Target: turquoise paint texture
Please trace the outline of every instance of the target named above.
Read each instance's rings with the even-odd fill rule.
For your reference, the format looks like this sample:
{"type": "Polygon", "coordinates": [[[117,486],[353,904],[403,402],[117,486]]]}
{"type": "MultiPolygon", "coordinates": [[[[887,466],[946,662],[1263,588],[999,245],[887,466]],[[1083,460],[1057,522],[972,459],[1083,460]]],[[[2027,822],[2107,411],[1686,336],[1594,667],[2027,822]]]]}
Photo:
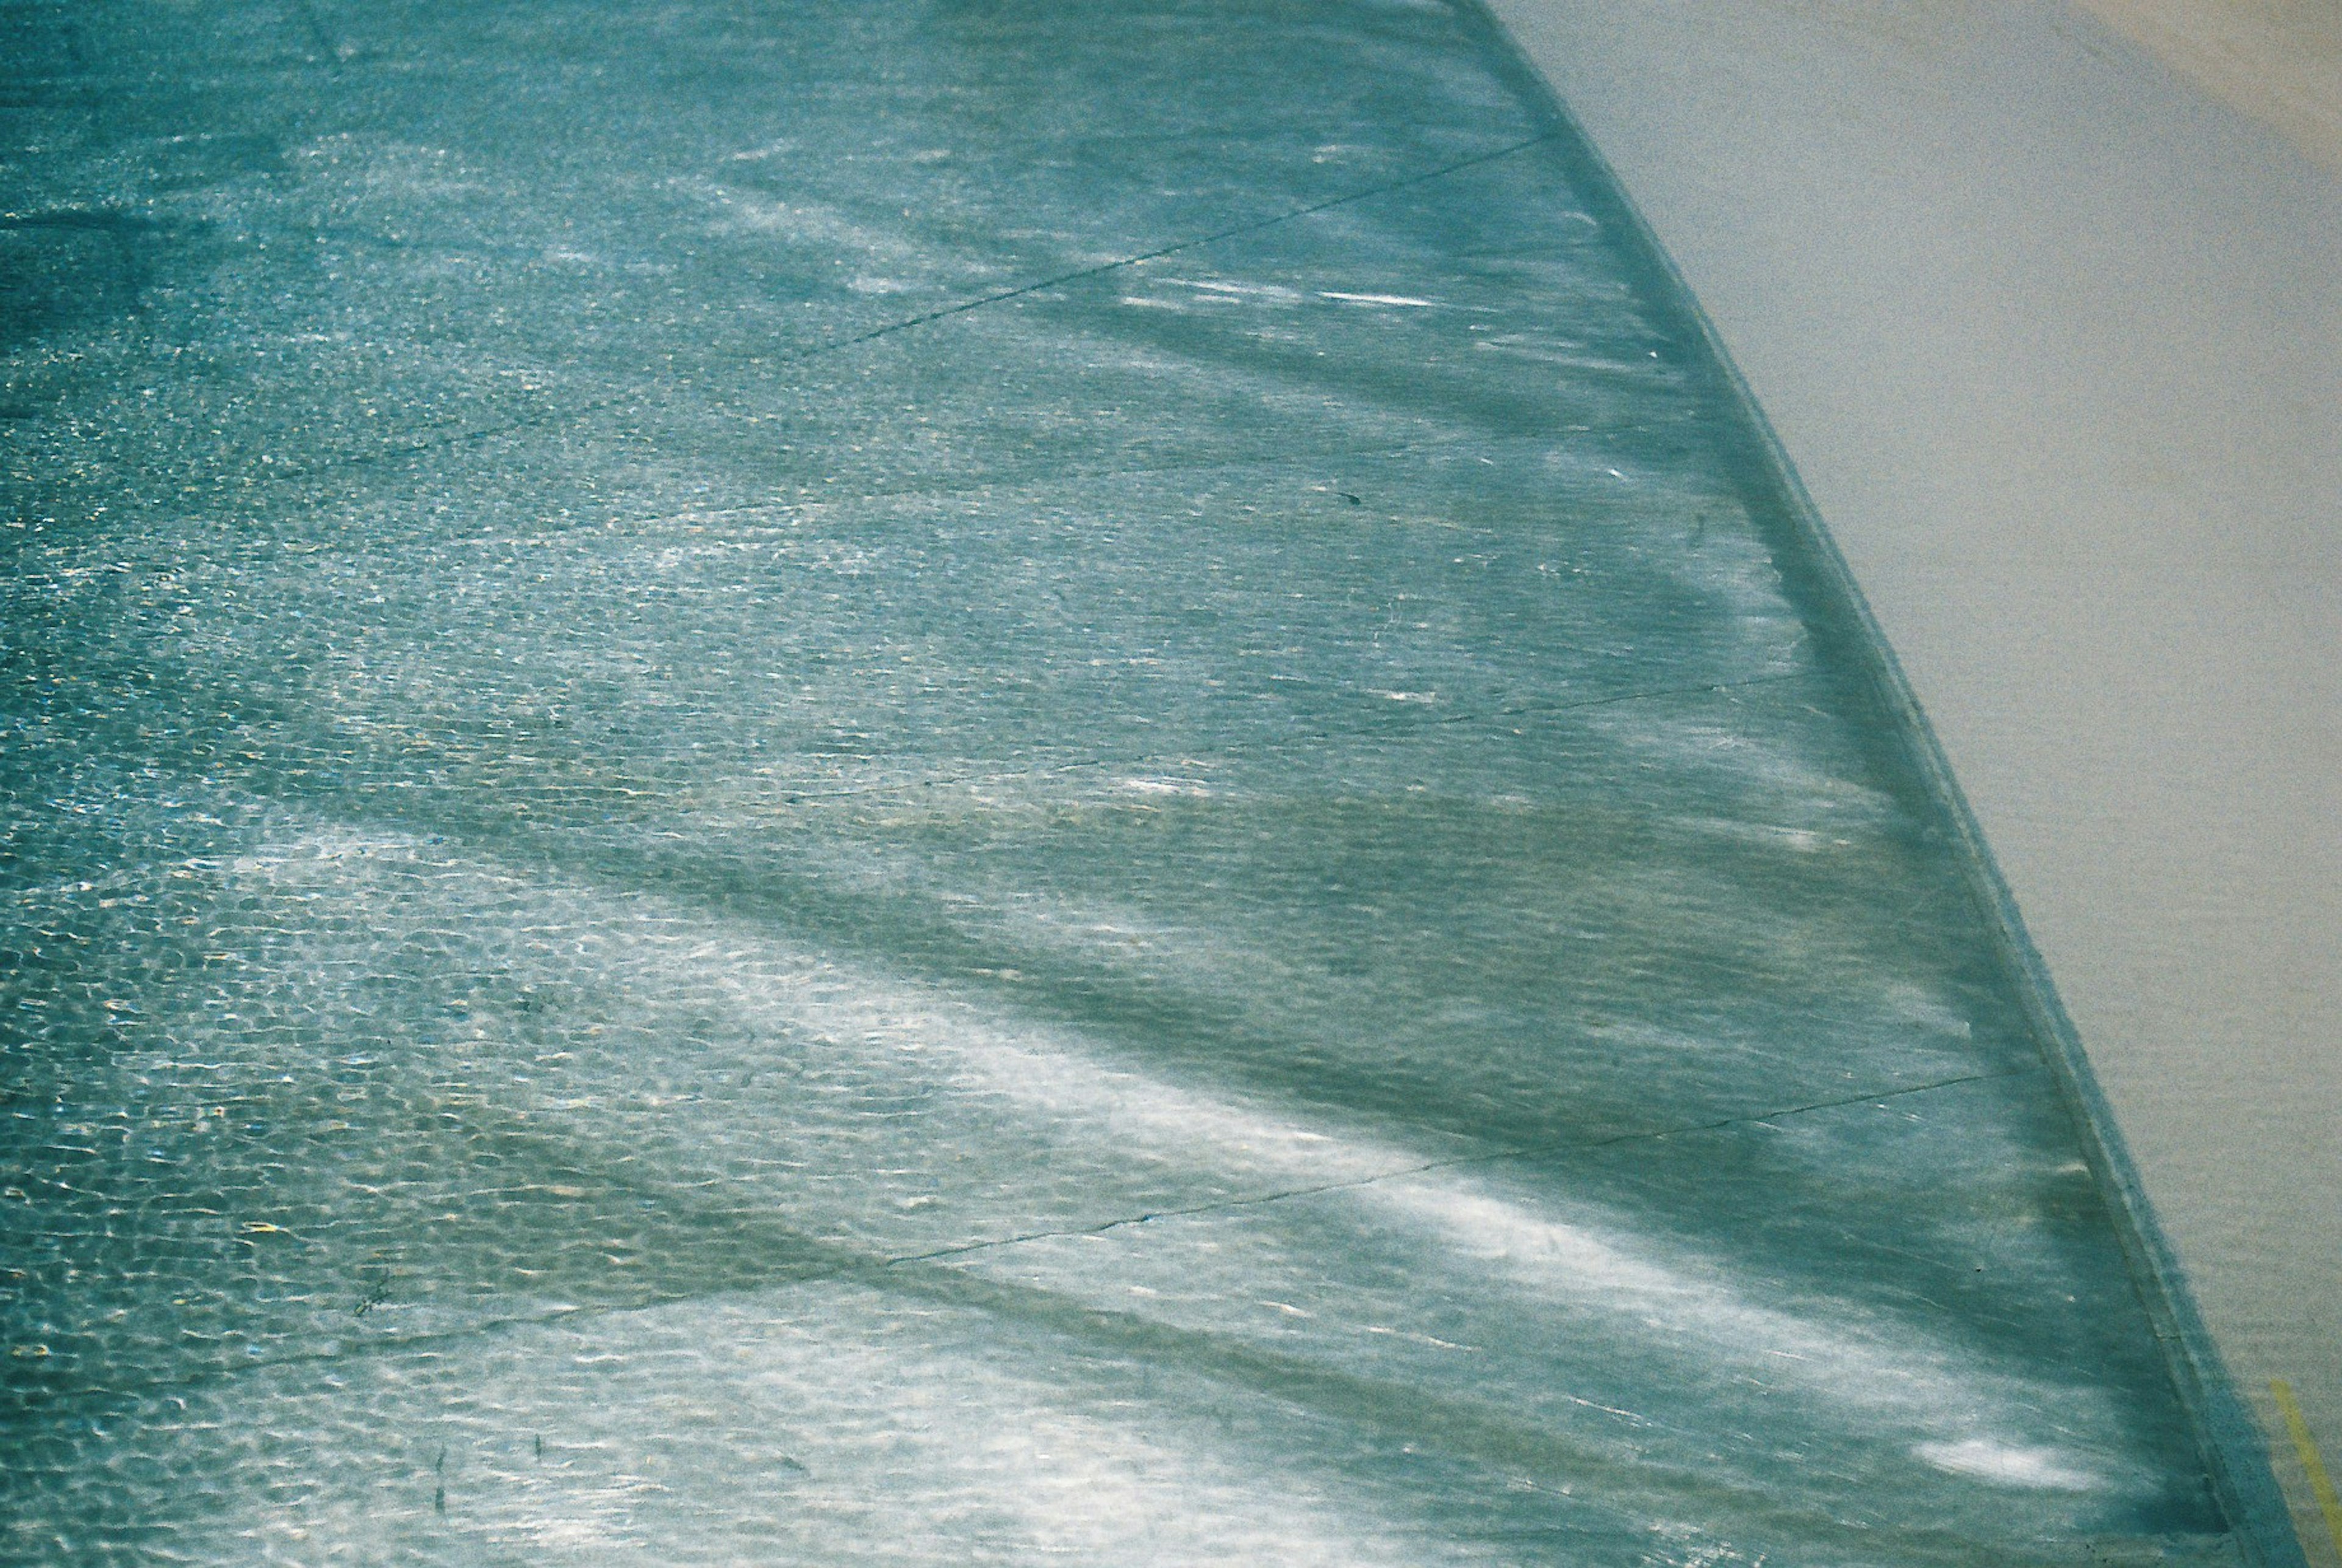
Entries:
{"type": "Polygon", "coordinates": [[[8,11],[21,89],[7,110],[5,878],[5,1532],[8,1561],[2025,1563],[2231,1561],[2230,1543],[2098,1183],[1948,824],[1723,371],[1596,168],[1468,14],[1436,5],[120,5],[8,11]]]}

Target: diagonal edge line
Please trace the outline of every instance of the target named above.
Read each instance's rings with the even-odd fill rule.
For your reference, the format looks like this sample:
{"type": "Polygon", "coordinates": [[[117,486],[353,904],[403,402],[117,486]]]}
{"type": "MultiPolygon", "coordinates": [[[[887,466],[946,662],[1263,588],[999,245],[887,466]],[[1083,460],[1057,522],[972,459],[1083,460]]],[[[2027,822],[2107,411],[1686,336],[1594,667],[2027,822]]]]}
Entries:
{"type": "Polygon", "coordinates": [[[1708,1122],[1613,1134],[1607,1137],[1522,1144],[1424,1162],[1360,1176],[1121,1216],[1090,1225],[1035,1232],[971,1242],[884,1259],[886,1268],[927,1263],[1012,1248],[1036,1242],[1089,1237],[1150,1223],[1270,1205],[1330,1193],[1356,1191],[1411,1176],[1527,1160],[1562,1157],[1636,1142],[1653,1142],[1737,1126],[1756,1125],[1807,1114],[1891,1100],[1961,1085],[2025,1076],[2039,1069],[2026,1067],[1969,1074],[1772,1110],[1732,1115],[1708,1122]]]}
{"type": "Polygon", "coordinates": [[[1156,249],[1042,279],[871,329],[860,334],[811,346],[790,358],[804,359],[864,344],[896,333],[1076,281],[1108,274],[1247,234],[1259,232],[1337,207],[1426,183],[1467,168],[1505,158],[1556,138],[1557,132],[1546,133],[1395,181],[1346,194],[1265,218],[1254,220],[1156,249]]]}
{"type": "MultiPolygon", "coordinates": [[[[1127,256],[1044,278],[836,339],[829,339],[775,355],[777,364],[800,364],[921,326],[1075,282],[1116,272],[1248,234],[1261,232],[1320,213],[1433,181],[1460,171],[1506,158],[1556,139],[1562,133],[1553,130],[1407,176],[1127,256]]],[[[459,446],[521,430],[573,420],[625,404],[632,394],[615,393],[560,410],[524,416],[496,424],[403,442],[311,464],[288,465],[266,476],[271,480],[304,478],[459,446]]],[[[225,484],[225,474],[213,483],[225,484]]]]}
{"type": "Polygon", "coordinates": [[[2321,1454],[2290,1384],[2283,1379],[2271,1379],[2270,1387],[2336,1551],[2342,1555],[2342,1502],[2325,1467],[2321,1454]]]}
{"type": "Polygon", "coordinates": [[[2244,1403],[2160,1223],[2084,1044],[1924,706],[1821,513],[1717,327],[1599,146],[1485,0],[1445,0],[1478,30],[1511,77],[1516,94],[1554,126],[1579,177],[1638,249],[1664,304],[1678,316],[1749,440],[1756,484],[1779,509],[1787,541],[1813,574],[1822,614],[1838,622],[1900,740],[1900,749],[1953,846],[1954,857],[2073,1123],[2081,1151],[2104,1193],[2136,1294],[2187,1419],[2203,1471],[2231,1541],[2252,1568],[2306,1568],[2306,1560],[2272,1467],[2267,1433],[2244,1403]]]}

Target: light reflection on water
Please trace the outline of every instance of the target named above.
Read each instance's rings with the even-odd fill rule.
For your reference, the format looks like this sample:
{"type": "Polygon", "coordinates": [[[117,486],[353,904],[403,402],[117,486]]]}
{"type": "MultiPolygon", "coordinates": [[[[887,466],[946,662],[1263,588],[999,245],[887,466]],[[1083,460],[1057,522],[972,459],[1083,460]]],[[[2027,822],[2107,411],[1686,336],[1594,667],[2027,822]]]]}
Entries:
{"type": "Polygon", "coordinates": [[[1223,5],[1089,14],[960,6],[326,11],[289,43],[278,12],[26,22],[40,112],[74,115],[73,57],[122,89],[81,140],[25,153],[49,217],[6,230],[23,273],[9,587],[7,1327],[8,1553],[23,1561],[1029,1561],[2115,1562],[2219,1553],[2191,1442],[2072,1134],[1927,799],[1804,566],[1718,377],[1581,159],[1449,11],[1223,5]],[[121,271],[83,277],[96,232],[121,271]]]}

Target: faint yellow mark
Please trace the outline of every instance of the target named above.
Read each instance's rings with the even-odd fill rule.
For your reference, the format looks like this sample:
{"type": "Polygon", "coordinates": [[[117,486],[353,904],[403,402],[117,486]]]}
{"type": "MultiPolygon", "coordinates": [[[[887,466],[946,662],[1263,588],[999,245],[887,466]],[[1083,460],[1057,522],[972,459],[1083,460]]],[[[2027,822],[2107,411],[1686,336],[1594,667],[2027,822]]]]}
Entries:
{"type": "Polygon", "coordinates": [[[2098,19],[2138,43],[2234,108],[2272,128],[2330,168],[2342,168],[2342,8],[2329,0],[2079,0],[2098,19]]]}
{"type": "Polygon", "coordinates": [[[2272,1379],[2271,1388],[2321,1512],[2329,1537],[2338,1553],[2342,1553],[2342,1501],[2327,1472],[2311,1433],[2288,1383],[2272,1379]]]}

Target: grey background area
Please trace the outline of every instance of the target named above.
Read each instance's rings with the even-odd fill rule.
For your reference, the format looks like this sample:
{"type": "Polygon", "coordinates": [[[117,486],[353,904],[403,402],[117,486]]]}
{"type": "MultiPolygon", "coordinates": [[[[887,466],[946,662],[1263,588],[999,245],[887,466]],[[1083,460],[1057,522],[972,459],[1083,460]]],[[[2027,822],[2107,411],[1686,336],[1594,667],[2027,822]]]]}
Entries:
{"type": "Polygon", "coordinates": [[[1,1549],[11,1562],[2213,1563],[2239,1559],[2097,1179],[1947,825],[1716,360],[1591,165],[1470,11],[1224,3],[1116,8],[992,5],[12,7],[6,128],[5,924],[1,1549]]]}
{"type": "Polygon", "coordinates": [[[2166,6],[2157,0],[1756,0],[1744,4],[1498,0],[1496,7],[1561,90],[1690,282],[1794,460],[1933,723],[2053,974],[2222,1353],[2263,1416],[2314,1561],[2342,1568],[2342,1513],[2325,1513],[2278,1413],[2271,1382],[2289,1383],[2333,1473],[2342,1453],[2342,9],[2279,0],[2166,6]],[[2105,27],[2091,10],[2133,23],[2177,68],[2105,27]]]}

